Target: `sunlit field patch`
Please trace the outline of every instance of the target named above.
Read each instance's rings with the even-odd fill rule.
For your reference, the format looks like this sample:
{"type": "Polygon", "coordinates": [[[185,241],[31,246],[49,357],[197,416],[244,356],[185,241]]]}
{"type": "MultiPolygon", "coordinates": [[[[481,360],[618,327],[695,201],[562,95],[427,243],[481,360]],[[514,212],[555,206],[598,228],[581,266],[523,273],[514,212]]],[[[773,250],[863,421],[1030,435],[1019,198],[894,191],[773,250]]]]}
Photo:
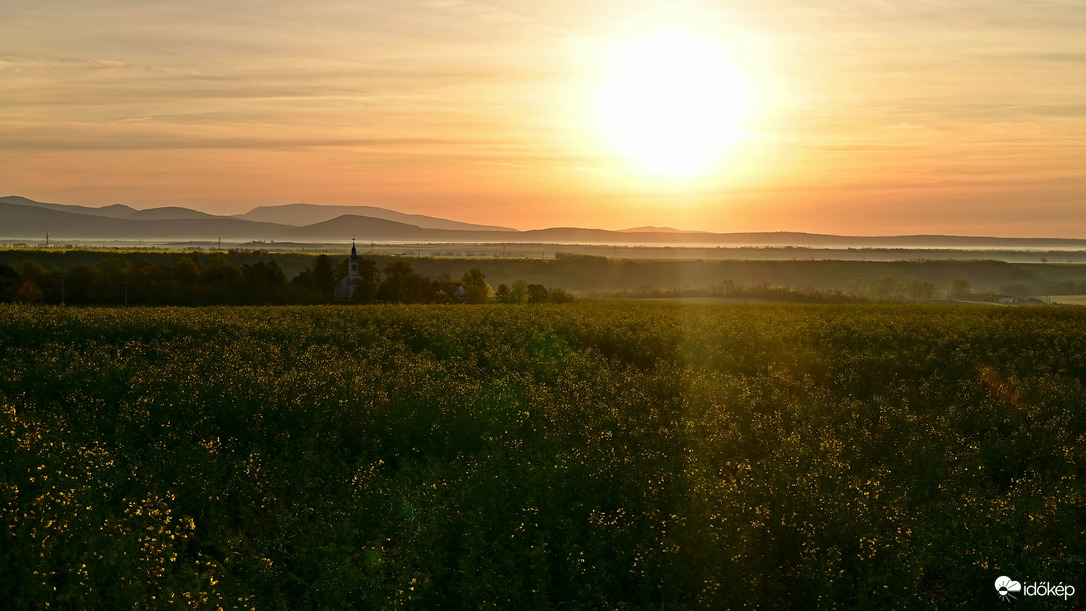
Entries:
{"type": "Polygon", "coordinates": [[[559,606],[566,608],[936,607],[992,605],[996,577],[1071,582],[1086,573],[1086,387],[1086,314],[1076,309],[907,306],[794,306],[585,303],[561,307],[415,306],[163,309],[0,307],[0,578],[9,606],[296,608],[525,608],[559,606]]]}

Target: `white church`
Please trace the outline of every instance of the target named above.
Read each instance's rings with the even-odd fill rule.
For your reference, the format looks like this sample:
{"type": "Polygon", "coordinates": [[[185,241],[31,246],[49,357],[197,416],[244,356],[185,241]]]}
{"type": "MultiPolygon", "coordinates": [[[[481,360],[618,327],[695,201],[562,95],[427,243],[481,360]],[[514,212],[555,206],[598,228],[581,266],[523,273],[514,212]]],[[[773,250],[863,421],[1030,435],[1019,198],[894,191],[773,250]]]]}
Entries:
{"type": "Polygon", "coordinates": [[[355,284],[359,277],[358,259],[356,247],[353,238],[350,255],[347,275],[335,284],[334,295],[336,299],[345,300],[350,300],[355,290],[355,284]]]}

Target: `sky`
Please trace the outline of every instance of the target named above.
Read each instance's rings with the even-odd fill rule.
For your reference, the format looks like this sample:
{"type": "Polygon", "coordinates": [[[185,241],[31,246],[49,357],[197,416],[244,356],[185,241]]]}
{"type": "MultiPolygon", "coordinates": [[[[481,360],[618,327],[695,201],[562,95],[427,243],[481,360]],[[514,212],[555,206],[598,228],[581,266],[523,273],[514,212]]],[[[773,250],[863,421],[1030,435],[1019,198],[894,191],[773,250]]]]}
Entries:
{"type": "Polygon", "coordinates": [[[489,0],[308,0],[4,0],[0,5],[0,194],[79,205],[183,206],[218,214],[242,213],[256,206],[300,202],[334,205],[360,204],[521,229],[566,226],[618,229],[650,225],[717,231],[798,231],[860,235],[941,234],[1086,238],[1086,0],[833,0],[789,1],[489,0]],[[708,125],[693,97],[709,101],[729,123],[726,138],[708,127],[670,147],[714,150],[695,170],[660,171],[619,141],[665,130],[684,117],[708,125]],[[642,44],[663,32],[704,45],[715,64],[642,44]],[[695,87],[684,99],[643,107],[659,91],[686,91],[684,78],[725,85],[708,93],[695,87]],[[625,116],[625,99],[639,114],[609,133],[613,117],[625,116]],[[606,92],[618,73],[642,82],[606,92]],[[660,60],[633,59],[632,49],[646,49],[660,60]]]}

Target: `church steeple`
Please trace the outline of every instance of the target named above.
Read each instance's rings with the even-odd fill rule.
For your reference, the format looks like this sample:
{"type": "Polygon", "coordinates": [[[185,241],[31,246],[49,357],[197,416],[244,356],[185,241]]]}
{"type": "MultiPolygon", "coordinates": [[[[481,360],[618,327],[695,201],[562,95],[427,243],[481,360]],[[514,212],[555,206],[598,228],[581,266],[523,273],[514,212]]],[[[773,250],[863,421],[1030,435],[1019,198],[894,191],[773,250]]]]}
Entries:
{"type": "Polygon", "coordinates": [[[341,279],[335,286],[335,295],[337,299],[350,300],[354,292],[356,282],[359,278],[359,266],[357,252],[354,239],[352,239],[352,245],[348,265],[347,275],[341,279]]]}
{"type": "Polygon", "coordinates": [[[353,280],[358,277],[358,265],[357,250],[355,245],[355,241],[352,237],[352,246],[349,263],[349,271],[348,276],[353,280]]]}

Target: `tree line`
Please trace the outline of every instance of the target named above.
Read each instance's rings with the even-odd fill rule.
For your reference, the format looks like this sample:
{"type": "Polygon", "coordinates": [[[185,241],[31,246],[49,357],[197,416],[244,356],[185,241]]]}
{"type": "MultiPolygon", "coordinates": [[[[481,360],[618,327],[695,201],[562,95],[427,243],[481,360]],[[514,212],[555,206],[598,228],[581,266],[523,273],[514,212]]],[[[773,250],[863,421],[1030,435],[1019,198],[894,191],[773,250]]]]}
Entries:
{"type": "MultiPolygon", "coordinates": [[[[106,258],[92,265],[79,263],[65,269],[49,268],[34,260],[24,260],[13,266],[0,261],[0,302],[70,304],[187,305],[297,305],[334,303],[345,299],[337,299],[336,286],[347,277],[347,260],[337,263],[327,255],[319,255],[312,266],[289,279],[278,263],[273,260],[237,265],[221,253],[204,262],[192,256],[181,256],[165,267],[146,258],[134,263],[123,257],[106,258]]],[[[372,260],[359,257],[357,278],[349,302],[362,304],[385,303],[561,303],[572,301],[572,295],[560,288],[526,283],[522,280],[492,288],[479,268],[470,269],[458,282],[445,273],[436,278],[427,278],[416,272],[409,261],[395,260],[381,268],[372,260]]]]}

